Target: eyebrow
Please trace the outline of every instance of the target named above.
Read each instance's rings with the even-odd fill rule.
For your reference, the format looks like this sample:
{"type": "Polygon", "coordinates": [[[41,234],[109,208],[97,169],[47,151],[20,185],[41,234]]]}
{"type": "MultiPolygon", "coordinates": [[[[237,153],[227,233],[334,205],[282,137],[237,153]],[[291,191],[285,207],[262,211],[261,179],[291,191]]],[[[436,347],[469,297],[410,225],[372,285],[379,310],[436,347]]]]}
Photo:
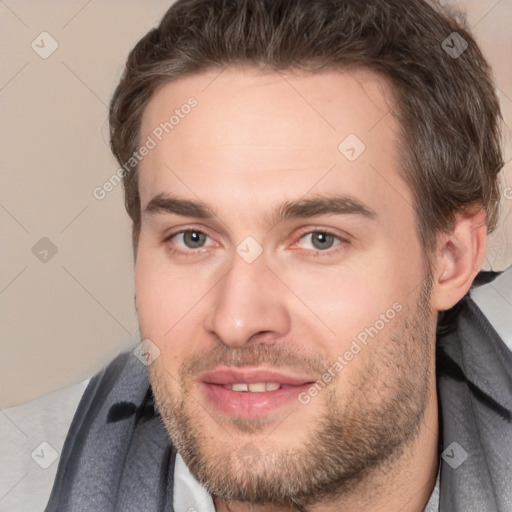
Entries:
{"type": "MultiPolygon", "coordinates": [[[[322,195],[291,201],[285,201],[268,216],[264,217],[264,223],[271,226],[290,219],[301,218],[308,218],[321,215],[358,215],[373,221],[377,216],[375,211],[353,196],[341,194],[330,195],[322,195]]],[[[204,202],[185,199],[161,193],[152,198],[148,203],[145,209],[146,214],[172,214],[193,217],[208,220],[218,216],[213,208],[204,202]]]]}

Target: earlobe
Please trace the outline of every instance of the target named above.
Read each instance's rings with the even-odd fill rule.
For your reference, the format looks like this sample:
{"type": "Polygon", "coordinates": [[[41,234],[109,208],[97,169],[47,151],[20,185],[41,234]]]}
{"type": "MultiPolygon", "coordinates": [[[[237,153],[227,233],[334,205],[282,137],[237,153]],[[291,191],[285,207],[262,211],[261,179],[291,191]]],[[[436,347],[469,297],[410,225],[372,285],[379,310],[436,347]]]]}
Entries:
{"type": "Polygon", "coordinates": [[[479,209],[475,211],[456,215],[453,230],[448,233],[443,233],[438,236],[438,244],[435,261],[434,279],[432,294],[432,304],[434,309],[438,311],[447,310],[457,303],[469,290],[476,275],[480,270],[485,255],[487,228],[485,222],[485,214],[479,209]]]}

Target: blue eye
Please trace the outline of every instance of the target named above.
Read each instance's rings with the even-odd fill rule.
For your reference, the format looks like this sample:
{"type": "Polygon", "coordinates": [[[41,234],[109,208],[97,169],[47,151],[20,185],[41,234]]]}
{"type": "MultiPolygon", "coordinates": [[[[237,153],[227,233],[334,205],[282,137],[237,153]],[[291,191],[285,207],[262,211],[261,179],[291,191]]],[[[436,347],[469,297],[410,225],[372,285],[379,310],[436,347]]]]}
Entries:
{"type": "Polygon", "coordinates": [[[308,233],[304,236],[310,237],[311,242],[315,250],[323,251],[329,249],[334,245],[335,239],[340,237],[336,236],[326,232],[317,231],[308,233]]]}
{"type": "Polygon", "coordinates": [[[171,254],[180,256],[191,257],[204,253],[206,249],[204,246],[206,239],[210,237],[201,231],[196,229],[189,229],[173,233],[166,237],[163,241],[164,244],[168,245],[167,251],[171,254]],[[174,248],[173,246],[177,246],[179,248],[174,248]]]}
{"type": "Polygon", "coordinates": [[[207,237],[207,235],[197,230],[186,230],[176,234],[172,236],[172,238],[181,237],[183,243],[187,248],[192,249],[196,249],[202,247],[207,237]]]}
{"type": "MultiPolygon", "coordinates": [[[[309,238],[309,243],[316,254],[328,251],[328,250],[341,244],[342,244],[343,240],[338,236],[333,234],[326,231],[311,231],[301,236],[300,240],[308,240],[309,238]]],[[[303,248],[308,249],[308,247],[301,246],[303,248]]]]}

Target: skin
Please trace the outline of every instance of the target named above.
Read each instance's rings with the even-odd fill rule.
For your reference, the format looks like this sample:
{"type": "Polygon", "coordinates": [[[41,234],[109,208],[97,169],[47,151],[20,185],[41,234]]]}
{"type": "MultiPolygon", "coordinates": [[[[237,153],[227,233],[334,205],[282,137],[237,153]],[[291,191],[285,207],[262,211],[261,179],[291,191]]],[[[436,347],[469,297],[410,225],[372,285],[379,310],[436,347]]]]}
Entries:
{"type": "MultiPolygon", "coordinates": [[[[481,264],[485,247],[485,222],[480,210],[457,216],[453,232],[440,235],[434,253],[430,288],[424,254],[417,234],[412,191],[400,176],[399,124],[389,111],[393,104],[391,89],[383,79],[365,70],[311,74],[265,72],[249,67],[232,67],[189,76],[165,85],[155,93],[144,111],[140,133],[142,141],[192,95],[199,103],[139,164],[139,186],[143,214],[136,258],[136,299],[141,335],[159,347],[160,355],[148,368],[157,404],[170,436],[193,473],[205,486],[219,476],[218,487],[212,486],[217,511],[273,510],[422,511],[433,489],[438,469],[438,422],[434,355],[437,312],[452,306],[466,293],[481,264]],[[207,401],[199,388],[196,369],[213,368],[221,362],[300,372],[315,382],[364,329],[374,324],[395,303],[402,308],[307,406],[294,400],[258,418],[232,418],[207,401]],[[356,472],[340,475],[337,486],[312,495],[298,493],[296,500],[274,499],[272,503],[248,503],[221,493],[222,477],[243,487],[258,478],[287,486],[280,460],[296,468],[307,467],[308,456],[329,445],[318,433],[329,423],[331,440],[353,447],[362,464],[356,472]],[[373,219],[359,214],[325,214],[266,223],[280,203],[335,193],[351,195],[374,212],[373,219]],[[150,200],[160,193],[209,204],[217,215],[209,219],[145,210],[150,200]],[[385,440],[396,434],[396,447],[385,452],[373,467],[368,461],[371,443],[380,425],[385,440]],[[348,134],[355,134],[367,147],[355,161],[349,161],[337,148],[348,134]],[[250,264],[235,250],[250,235],[264,251],[250,264]],[[188,229],[206,233],[203,246],[191,249],[181,234],[165,240],[169,235],[188,229]],[[310,234],[316,230],[338,236],[321,255],[310,234]],[[239,456],[251,448],[258,464],[247,467],[239,456]],[[395,408],[386,416],[383,407],[395,408]]],[[[358,457],[339,454],[336,464],[356,468],[358,457]]]]}

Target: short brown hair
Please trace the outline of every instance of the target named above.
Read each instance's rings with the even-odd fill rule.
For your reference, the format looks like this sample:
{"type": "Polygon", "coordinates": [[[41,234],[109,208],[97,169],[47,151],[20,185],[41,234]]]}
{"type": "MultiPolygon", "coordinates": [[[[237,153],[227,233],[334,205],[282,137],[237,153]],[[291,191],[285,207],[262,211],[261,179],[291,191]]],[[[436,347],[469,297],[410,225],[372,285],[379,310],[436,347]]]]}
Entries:
{"type": "MultiPolygon", "coordinates": [[[[402,129],[403,177],[413,191],[419,236],[427,255],[432,250],[436,234],[452,227],[455,213],[479,206],[485,211],[489,231],[493,230],[497,221],[500,194],[498,176],[503,164],[500,130],[500,110],[489,67],[475,41],[461,21],[457,21],[436,3],[417,0],[178,0],[169,8],[157,28],[152,29],[138,42],[129,55],[122,78],[113,96],[110,107],[111,149],[122,167],[137,149],[142,114],[146,105],[158,87],[177,78],[232,64],[251,64],[277,71],[296,70],[346,69],[351,66],[362,66],[384,76],[391,85],[397,102],[396,111],[402,129]],[[447,50],[456,46],[455,36],[462,54],[455,55],[447,50]]],[[[137,167],[123,176],[126,208],[133,222],[133,246],[137,249],[141,215],[137,167]]]]}

